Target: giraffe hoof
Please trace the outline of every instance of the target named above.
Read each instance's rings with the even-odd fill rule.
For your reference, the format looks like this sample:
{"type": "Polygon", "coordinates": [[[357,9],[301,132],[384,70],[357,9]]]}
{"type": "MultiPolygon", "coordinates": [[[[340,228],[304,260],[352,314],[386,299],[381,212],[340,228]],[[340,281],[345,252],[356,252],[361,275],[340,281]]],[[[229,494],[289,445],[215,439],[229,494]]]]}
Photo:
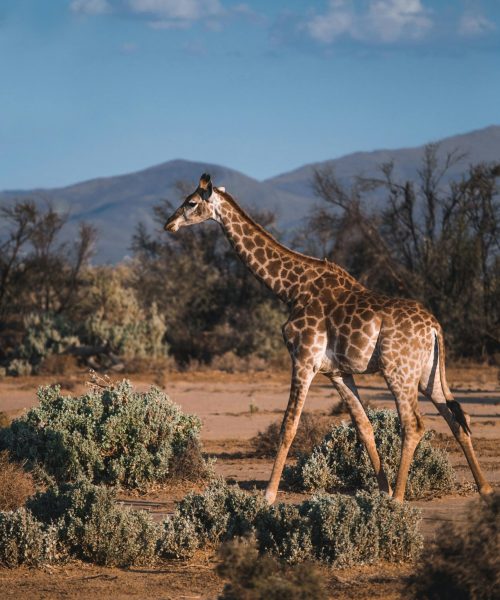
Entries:
{"type": "Polygon", "coordinates": [[[266,490],[265,494],[265,498],[269,505],[272,505],[275,501],[276,497],[276,493],[271,490],[266,490]]]}
{"type": "Polygon", "coordinates": [[[490,484],[486,483],[480,487],[479,492],[481,496],[487,496],[493,493],[493,489],[490,484]]]}

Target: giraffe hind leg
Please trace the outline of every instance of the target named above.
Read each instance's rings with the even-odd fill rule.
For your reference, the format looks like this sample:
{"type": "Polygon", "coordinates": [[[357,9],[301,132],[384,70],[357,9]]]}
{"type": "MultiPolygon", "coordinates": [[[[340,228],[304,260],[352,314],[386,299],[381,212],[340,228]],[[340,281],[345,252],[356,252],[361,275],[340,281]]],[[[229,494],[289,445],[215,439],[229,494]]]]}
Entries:
{"type": "Polygon", "coordinates": [[[418,382],[415,380],[408,381],[406,376],[402,373],[396,371],[392,373],[384,373],[384,377],[389,387],[395,398],[401,426],[401,434],[402,440],[400,461],[393,496],[395,500],[402,501],[404,500],[409,471],[416,447],[417,447],[425,431],[423,420],[418,410],[418,382]]]}
{"type": "Polygon", "coordinates": [[[469,423],[471,419],[456,400],[446,399],[442,390],[440,382],[436,381],[433,385],[430,393],[427,385],[424,391],[425,394],[433,403],[441,415],[446,421],[452,433],[461,447],[470,468],[479,492],[483,495],[489,494],[493,491],[483,473],[472,444],[472,438],[469,423]]]}
{"type": "Polygon", "coordinates": [[[391,496],[392,490],[389,481],[385,472],[376,447],[373,429],[362,404],[355,384],[352,376],[335,376],[329,373],[327,376],[331,381],[338,392],[341,398],[345,403],[357,432],[359,438],[364,445],[367,451],[374,470],[380,491],[387,493],[391,496]]]}

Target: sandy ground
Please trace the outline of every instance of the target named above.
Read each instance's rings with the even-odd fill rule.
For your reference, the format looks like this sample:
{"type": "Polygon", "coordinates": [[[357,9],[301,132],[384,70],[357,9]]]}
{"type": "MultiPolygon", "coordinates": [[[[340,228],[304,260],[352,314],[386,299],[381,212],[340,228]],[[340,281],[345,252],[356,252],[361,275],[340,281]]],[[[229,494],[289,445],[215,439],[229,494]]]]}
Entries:
{"type": "MultiPolygon", "coordinates": [[[[202,438],[206,451],[217,460],[215,467],[217,472],[248,490],[264,488],[272,466],[272,460],[254,457],[251,438],[275,421],[280,421],[288,399],[289,378],[287,373],[227,374],[214,372],[168,374],[164,380],[164,386],[171,398],[187,412],[195,413],[203,420],[202,438]]],[[[75,562],[68,565],[36,570],[20,569],[0,570],[0,598],[148,598],[216,598],[224,583],[215,573],[216,556],[209,553],[201,553],[189,562],[169,562],[155,568],[106,569],[75,562]]],[[[472,417],[472,430],[478,455],[489,480],[496,489],[500,489],[500,386],[497,367],[463,367],[448,369],[448,379],[456,398],[472,417]]],[[[332,598],[403,598],[405,580],[412,571],[412,565],[377,565],[345,570],[321,569],[332,598]]],[[[422,530],[427,540],[431,539],[439,526],[447,522],[463,520],[467,504],[475,500],[476,494],[470,493],[417,502],[423,513],[422,530]]],[[[12,417],[20,414],[37,401],[35,393],[37,386],[59,379],[53,378],[0,379],[0,410],[12,417]]],[[[430,402],[422,400],[420,407],[427,427],[441,433],[440,444],[448,450],[460,480],[473,481],[465,460],[443,420],[430,402]]],[[[149,508],[157,519],[174,509],[175,504],[188,490],[187,486],[151,493],[145,498],[127,500],[149,508]]],[[[312,385],[305,409],[320,415],[328,415],[333,404],[339,401],[336,393],[326,379],[317,377],[312,385]]],[[[361,395],[374,407],[394,407],[394,403],[382,379],[377,376],[360,376],[357,381],[361,395]]],[[[86,374],[59,378],[63,388],[73,395],[85,391],[86,374]]],[[[300,502],[307,496],[280,491],[277,501],[300,502]]],[[[130,379],[139,389],[147,389],[152,377],[131,375],[130,379]]]]}

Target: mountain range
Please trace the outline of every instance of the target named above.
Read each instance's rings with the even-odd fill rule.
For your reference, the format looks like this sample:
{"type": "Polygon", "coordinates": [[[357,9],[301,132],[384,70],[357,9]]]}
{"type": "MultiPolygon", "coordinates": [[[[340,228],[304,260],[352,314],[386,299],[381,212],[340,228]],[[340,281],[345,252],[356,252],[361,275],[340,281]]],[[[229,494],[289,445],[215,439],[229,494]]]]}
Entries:
{"type": "MultiPolygon", "coordinates": [[[[176,159],[137,172],[116,176],[94,179],[59,188],[48,189],[10,190],[0,192],[0,202],[5,203],[21,198],[31,198],[40,202],[50,200],[58,210],[68,211],[70,236],[81,219],[90,222],[97,227],[99,234],[95,258],[98,263],[116,263],[128,255],[132,235],[138,223],[143,222],[153,229],[152,207],[166,197],[176,205],[182,200],[178,185],[183,184],[190,190],[195,188],[201,173],[210,172],[215,185],[222,185],[247,209],[269,210],[275,213],[278,227],[285,235],[290,235],[317,202],[311,182],[316,169],[333,168],[338,178],[346,184],[357,175],[372,177],[377,175],[381,164],[393,160],[395,176],[403,180],[415,178],[421,164],[424,146],[409,148],[358,152],[327,161],[309,164],[263,181],[257,180],[226,166],[176,159]]],[[[500,162],[500,126],[493,126],[439,140],[438,155],[441,159],[455,149],[466,156],[447,173],[448,179],[458,179],[470,164],[481,162],[500,162]]]]}

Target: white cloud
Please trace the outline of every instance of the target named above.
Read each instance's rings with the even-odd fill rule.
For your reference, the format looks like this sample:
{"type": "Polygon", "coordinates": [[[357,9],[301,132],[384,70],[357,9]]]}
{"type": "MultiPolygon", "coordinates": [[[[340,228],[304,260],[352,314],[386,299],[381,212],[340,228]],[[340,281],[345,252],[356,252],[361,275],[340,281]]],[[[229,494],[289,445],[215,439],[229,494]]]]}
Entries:
{"type": "Polygon", "coordinates": [[[69,5],[72,12],[90,15],[98,15],[106,13],[131,16],[141,20],[153,29],[187,29],[197,22],[203,22],[206,27],[211,30],[220,30],[230,19],[239,18],[261,26],[268,23],[268,19],[263,14],[256,12],[247,4],[243,3],[235,4],[226,8],[222,5],[222,0],[71,0],[69,5]]]}
{"type": "Polygon", "coordinates": [[[104,14],[111,12],[111,6],[107,0],[72,0],[70,4],[70,10],[76,13],[91,15],[95,15],[104,14]]]}
{"type": "Polygon", "coordinates": [[[305,23],[304,27],[311,37],[317,41],[326,44],[331,43],[341,36],[346,36],[359,41],[365,41],[389,43],[408,37],[415,39],[424,36],[433,24],[429,11],[422,4],[421,0],[369,0],[358,8],[355,2],[348,2],[344,0],[329,0],[326,12],[312,17],[305,23]]]}
{"type": "Polygon", "coordinates": [[[483,35],[495,30],[496,28],[495,24],[482,15],[480,14],[466,13],[461,16],[458,30],[460,35],[474,37],[483,35]]]}
{"type": "Polygon", "coordinates": [[[311,37],[320,42],[325,43],[331,43],[338,37],[344,34],[354,35],[355,29],[355,16],[353,10],[347,3],[342,0],[330,0],[328,9],[326,13],[322,15],[316,15],[307,22],[305,26],[311,37]]]}
{"type": "Polygon", "coordinates": [[[385,42],[395,41],[406,35],[416,38],[422,37],[432,26],[432,21],[428,12],[423,6],[420,0],[374,0],[370,2],[368,20],[378,34],[381,40],[385,42]]]}
{"type": "Polygon", "coordinates": [[[171,24],[196,21],[205,18],[214,17],[220,15],[223,11],[221,4],[218,0],[129,0],[129,7],[132,12],[149,16],[155,21],[166,25],[171,22],[171,24]]]}

